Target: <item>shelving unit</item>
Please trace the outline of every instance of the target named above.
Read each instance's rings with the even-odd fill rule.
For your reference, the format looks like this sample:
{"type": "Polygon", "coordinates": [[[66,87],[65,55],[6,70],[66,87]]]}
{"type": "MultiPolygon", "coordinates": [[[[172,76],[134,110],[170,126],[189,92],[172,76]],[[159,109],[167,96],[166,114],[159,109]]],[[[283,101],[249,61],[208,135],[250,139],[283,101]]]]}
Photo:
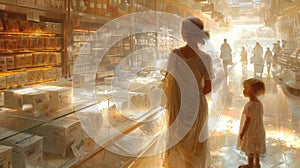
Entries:
{"type": "Polygon", "coordinates": [[[6,10],[0,10],[1,15],[0,38],[0,62],[1,89],[12,88],[35,83],[39,83],[51,80],[60,79],[63,75],[63,68],[65,51],[64,38],[64,26],[65,12],[61,12],[53,13],[49,11],[51,7],[41,10],[33,9],[28,7],[28,3],[10,1],[10,3],[0,5],[6,10]]]}
{"type": "MultiPolygon", "coordinates": [[[[156,64],[156,59],[166,59],[171,49],[180,45],[180,41],[166,34],[148,33],[142,33],[131,35],[125,38],[121,39],[110,48],[104,48],[98,39],[103,35],[96,31],[106,23],[120,16],[141,11],[163,11],[176,13],[184,17],[188,14],[200,15],[188,9],[173,1],[165,0],[161,1],[137,0],[15,0],[0,0],[0,15],[6,15],[0,25],[0,88],[2,92],[12,88],[29,88],[38,89],[42,87],[51,87],[56,86],[69,90],[89,84],[90,79],[95,77],[95,101],[89,101],[90,94],[82,90],[80,98],[73,95],[73,102],[64,104],[59,109],[42,112],[27,112],[16,109],[0,108],[0,126],[12,131],[0,132],[0,143],[6,142],[18,137],[23,141],[29,140],[33,137],[43,137],[43,145],[39,144],[30,150],[34,151],[32,156],[25,156],[33,162],[25,162],[21,167],[29,166],[44,167],[75,167],[86,164],[96,155],[104,155],[107,146],[113,148],[118,146],[123,152],[127,152],[118,145],[118,141],[124,141],[124,135],[137,134],[158,134],[160,130],[144,132],[143,127],[147,127],[147,121],[154,118],[163,119],[163,108],[147,109],[140,107],[135,111],[125,111],[130,114],[126,118],[118,113],[111,112],[113,106],[120,103],[125,109],[135,104],[123,97],[114,100],[113,92],[117,89],[123,93],[126,89],[130,92],[130,96],[139,95],[136,100],[148,99],[140,104],[148,106],[150,92],[154,89],[159,89],[156,84],[161,82],[159,78],[161,75],[156,68],[142,69],[156,64]],[[97,123],[100,117],[107,119],[121,134],[108,134],[101,137],[101,146],[93,141],[87,134],[80,122],[97,123]],[[82,73],[73,74],[73,69],[79,54],[84,55],[83,64],[79,64],[82,73]],[[104,56],[100,64],[96,65],[98,55],[104,52],[104,56]],[[122,85],[111,86],[115,77],[122,85]],[[156,55],[154,50],[166,51],[156,55]],[[91,73],[93,69],[97,69],[96,76],[91,73]],[[149,54],[144,48],[152,48],[149,54]],[[80,153],[77,149],[84,148],[84,152],[80,153]],[[9,27],[5,24],[8,17],[9,27]],[[86,60],[93,62],[85,65],[86,60]],[[78,74],[80,78],[72,78],[78,74]],[[54,139],[49,140],[50,134],[54,139]],[[134,72],[136,76],[129,75],[134,72]],[[128,88],[122,88],[128,84],[128,88]],[[152,73],[156,76],[151,78],[152,73]],[[131,54],[130,59],[126,57],[131,54]],[[120,62],[123,67],[119,67],[120,62]]],[[[157,138],[148,139],[140,149],[135,149],[140,158],[154,146],[157,138]]],[[[123,157],[119,160],[118,166],[125,167],[130,165],[139,158],[133,157],[123,157]]],[[[129,33],[133,30],[114,28],[111,38],[119,38],[124,31],[129,33]]],[[[102,125],[101,130],[107,131],[106,125],[102,125]]],[[[156,26],[150,19],[149,26],[156,26]]],[[[57,93],[62,97],[67,95],[57,93]]],[[[112,155],[121,158],[116,154],[112,155]]]]}

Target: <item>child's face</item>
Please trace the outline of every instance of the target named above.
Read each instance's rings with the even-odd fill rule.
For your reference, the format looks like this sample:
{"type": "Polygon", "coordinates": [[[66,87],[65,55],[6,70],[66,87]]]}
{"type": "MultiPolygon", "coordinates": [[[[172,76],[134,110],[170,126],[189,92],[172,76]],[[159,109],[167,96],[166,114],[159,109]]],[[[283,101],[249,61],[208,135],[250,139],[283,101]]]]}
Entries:
{"type": "Polygon", "coordinates": [[[252,92],[250,87],[244,86],[243,93],[243,94],[245,97],[249,97],[251,93],[252,92]]]}

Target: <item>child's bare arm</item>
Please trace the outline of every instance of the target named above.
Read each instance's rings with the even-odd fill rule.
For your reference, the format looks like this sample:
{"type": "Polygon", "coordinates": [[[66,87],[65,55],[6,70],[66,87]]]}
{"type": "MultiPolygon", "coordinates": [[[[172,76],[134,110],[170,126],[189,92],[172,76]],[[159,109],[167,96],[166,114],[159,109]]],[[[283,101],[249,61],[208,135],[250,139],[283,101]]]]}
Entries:
{"type": "Polygon", "coordinates": [[[244,124],[242,128],[242,131],[240,133],[240,139],[243,139],[244,135],[248,128],[250,123],[251,118],[250,117],[246,117],[244,124]]]}

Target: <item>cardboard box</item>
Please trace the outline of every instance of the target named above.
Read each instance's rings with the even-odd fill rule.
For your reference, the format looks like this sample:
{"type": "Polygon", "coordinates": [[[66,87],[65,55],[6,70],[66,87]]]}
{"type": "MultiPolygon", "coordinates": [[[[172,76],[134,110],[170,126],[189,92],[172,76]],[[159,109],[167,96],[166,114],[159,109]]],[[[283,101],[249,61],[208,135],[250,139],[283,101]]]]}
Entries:
{"type": "Polygon", "coordinates": [[[6,88],[6,76],[0,76],[0,89],[2,89],[6,88]]]}
{"type": "Polygon", "coordinates": [[[6,56],[6,65],[7,69],[14,69],[15,67],[14,68],[15,64],[15,61],[13,56],[6,56]]]}
{"type": "MultiPolygon", "coordinates": [[[[34,167],[43,161],[43,137],[38,136],[36,135],[25,133],[20,133],[8,139],[1,141],[0,144],[9,146],[13,147],[12,152],[12,167],[21,168],[30,167],[34,167]]],[[[14,132],[3,128],[0,128],[0,133],[1,133],[14,132]]]]}
{"type": "Polygon", "coordinates": [[[46,68],[48,69],[44,69],[43,72],[43,79],[46,80],[52,80],[57,78],[57,72],[55,68],[46,68]]]}
{"type": "Polygon", "coordinates": [[[33,63],[32,54],[24,54],[25,63],[24,67],[34,66],[33,65],[33,63]]]}
{"type": "Polygon", "coordinates": [[[72,103],[72,92],[71,88],[66,87],[50,86],[42,85],[38,85],[35,89],[48,92],[49,96],[49,111],[54,111],[58,110],[62,108],[69,107],[72,103]]]}
{"type": "Polygon", "coordinates": [[[30,88],[19,88],[17,89],[13,89],[4,91],[4,101],[5,107],[15,109],[17,109],[17,111],[21,112],[23,111],[23,107],[30,105],[32,109],[29,111],[33,113],[38,112],[48,112],[49,102],[49,95],[47,92],[35,90],[30,88]]]}
{"type": "Polygon", "coordinates": [[[0,56],[0,70],[5,70],[3,71],[7,70],[6,60],[6,56],[0,56]]]}
{"type": "Polygon", "coordinates": [[[15,61],[15,66],[13,67],[17,68],[21,68],[25,67],[26,63],[26,62],[25,58],[23,54],[18,54],[14,56],[14,61],[15,59],[14,63],[15,61]]]}
{"type": "Polygon", "coordinates": [[[12,165],[12,147],[3,145],[0,145],[0,167],[3,168],[10,168],[12,167],[11,163],[12,165]]]}
{"type": "Polygon", "coordinates": [[[22,93],[21,93],[23,101],[23,105],[28,105],[28,104],[32,106],[32,113],[39,112],[48,112],[49,110],[49,94],[47,92],[43,91],[33,90],[32,92],[22,93]]]}
{"type": "Polygon", "coordinates": [[[17,89],[5,90],[4,93],[4,106],[8,108],[16,109],[20,106],[22,106],[22,101],[21,97],[16,95],[18,91],[19,92],[23,90],[25,90],[25,88],[19,88],[17,89]]]}
{"type": "Polygon", "coordinates": [[[15,74],[11,73],[7,73],[5,74],[6,78],[6,87],[12,87],[15,83],[15,74]]]}
{"type": "Polygon", "coordinates": [[[68,118],[63,118],[56,120],[47,124],[36,128],[37,129],[30,130],[31,133],[38,135],[43,136],[44,140],[44,152],[49,153],[59,154],[63,156],[65,156],[69,153],[71,153],[71,146],[75,141],[77,139],[81,139],[82,137],[82,133],[79,120],[72,119],[68,118]]]}

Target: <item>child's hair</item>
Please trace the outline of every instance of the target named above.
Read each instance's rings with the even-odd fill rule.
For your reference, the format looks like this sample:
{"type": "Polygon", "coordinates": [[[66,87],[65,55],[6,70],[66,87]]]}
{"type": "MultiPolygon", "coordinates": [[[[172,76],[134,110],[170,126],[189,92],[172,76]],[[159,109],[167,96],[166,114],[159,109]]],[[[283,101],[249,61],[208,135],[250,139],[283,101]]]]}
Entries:
{"type": "Polygon", "coordinates": [[[265,92],[265,84],[260,80],[255,78],[252,78],[245,80],[243,83],[244,88],[249,87],[251,88],[251,90],[255,96],[259,96],[264,94],[265,92]]]}

